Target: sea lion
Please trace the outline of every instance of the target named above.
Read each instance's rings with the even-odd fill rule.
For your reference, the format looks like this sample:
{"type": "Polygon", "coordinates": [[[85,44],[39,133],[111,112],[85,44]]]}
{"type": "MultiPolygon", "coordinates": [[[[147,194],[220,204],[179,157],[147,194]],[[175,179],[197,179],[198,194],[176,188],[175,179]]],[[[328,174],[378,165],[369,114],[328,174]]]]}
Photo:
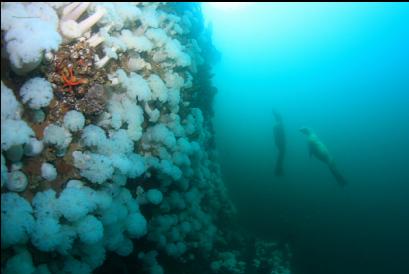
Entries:
{"type": "Polygon", "coordinates": [[[285,135],[284,128],[281,115],[275,111],[273,109],[273,114],[277,123],[274,126],[274,133],[275,143],[278,150],[278,154],[276,163],[275,172],[276,176],[282,176],[284,172],[283,171],[283,163],[286,147],[286,140],[285,135]]]}
{"type": "Polygon", "coordinates": [[[336,166],[333,158],[330,154],[326,146],[320,141],[318,137],[311,129],[306,127],[300,128],[300,132],[307,136],[308,138],[309,154],[314,156],[318,159],[326,164],[329,168],[334,177],[339,185],[343,186],[347,183],[345,179],[339,171],[336,166]]]}

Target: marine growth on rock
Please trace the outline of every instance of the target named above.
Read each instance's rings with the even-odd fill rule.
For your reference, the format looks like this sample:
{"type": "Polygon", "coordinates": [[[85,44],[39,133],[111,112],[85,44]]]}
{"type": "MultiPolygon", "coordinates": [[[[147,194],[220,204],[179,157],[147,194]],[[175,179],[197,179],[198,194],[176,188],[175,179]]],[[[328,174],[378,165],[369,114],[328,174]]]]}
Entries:
{"type": "MultiPolygon", "coordinates": [[[[120,268],[129,273],[170,273],[167,269],[186,267],[195,273],[246,273],[243,255],[244,246],[228,251],[226,233],[234,227],[219,225],[235,215],[235,209],[228,196],[222,178],[213,140],[212,115],[212,100],[217,90],[211,83],[211,67],[215,50],[201,14],[200,4],[191,3],[151,3],[145,2],[125,3],[1,3],[2,25],[1,124],[1,209],[2,273],[108,273],[120,268]],[[116,255],[127,258],[119,267],[116,255]],[[204,268],[199,270],[195,261],[203,260],[204,268]],[[30,80],[30,89],[23,87],[30,80]]],[[[259,264],[270,264],[264,258],[259,264]]]]}

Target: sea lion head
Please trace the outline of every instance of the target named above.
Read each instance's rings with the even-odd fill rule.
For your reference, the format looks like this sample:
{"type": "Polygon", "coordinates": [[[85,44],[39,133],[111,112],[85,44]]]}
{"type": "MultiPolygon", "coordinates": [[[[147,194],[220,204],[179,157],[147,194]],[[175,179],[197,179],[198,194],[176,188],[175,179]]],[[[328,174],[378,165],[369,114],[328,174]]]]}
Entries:
{"type": "Polygon", "coordinates": [[[306,127],[301,127],[299,130],[300,132],[307,136],[308,136],[312,134],[312,130],[310,128],[306,127]]]}

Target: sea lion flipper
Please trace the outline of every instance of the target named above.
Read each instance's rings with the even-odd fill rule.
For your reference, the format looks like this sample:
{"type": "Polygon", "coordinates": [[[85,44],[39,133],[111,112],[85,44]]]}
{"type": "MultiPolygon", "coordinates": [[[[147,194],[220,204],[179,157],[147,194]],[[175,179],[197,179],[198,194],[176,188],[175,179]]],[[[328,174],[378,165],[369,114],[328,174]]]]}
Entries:
{"type": "Polygon", "coordinates": [[[329,166],[330,170],[337,182],[340,186],[344,186],[348,183],[347,182],[344,177],[339,171],[333,163],[331,164],[329,164],[329,166]]]}
{"type": "Polygon", "coordinates": [[[308,149],[309,151],[309,155],[310,159],[311,159],[314,153],[313,150],[313,145],[311,144],[310,143],[308,149]]]}

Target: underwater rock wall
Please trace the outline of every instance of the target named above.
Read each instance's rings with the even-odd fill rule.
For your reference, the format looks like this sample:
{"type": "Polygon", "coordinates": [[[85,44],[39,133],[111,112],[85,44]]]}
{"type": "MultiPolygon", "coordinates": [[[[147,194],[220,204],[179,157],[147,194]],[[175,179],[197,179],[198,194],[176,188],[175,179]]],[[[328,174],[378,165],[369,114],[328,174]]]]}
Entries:
{"type": "Polygon", "coordinates": [[[221,176],[214,145],[211,119],[213,97],[217,91],[211,84],[211,66],[218,54],[211,43],[210,32],[205,28],[199,5],[189,3],[1,3],[2,50],[1,101],[1,229],[2,273],[90,273],[98,270],[112,253],[125,257],[136,253],[134,265],[148,273],[164,273],[164,268],[158,263],[157,256],[164,256],[183,263],[196,260],[198,256],[209,260],[209,268],[217,272],[224,267],[232,273],[244,273],[244,264],[232,265],[230,253],[219,253],[214,245],[226,241],[221,220],[227,222],[234,214],[234,208],[227,195],[221,176]]]}

